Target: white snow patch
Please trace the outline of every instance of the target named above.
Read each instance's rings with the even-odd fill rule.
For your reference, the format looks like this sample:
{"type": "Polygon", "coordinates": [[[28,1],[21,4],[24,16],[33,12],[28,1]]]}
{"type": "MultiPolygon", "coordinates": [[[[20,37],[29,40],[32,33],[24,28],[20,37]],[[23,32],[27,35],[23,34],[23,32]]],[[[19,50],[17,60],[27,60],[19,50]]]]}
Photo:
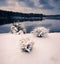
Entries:
{"type": "Polygon", "coordinates": [[[36,63],[41,64],[60,64],[60,33],[49,33],[49,36],[46,38],[41,38],[35,37],[31,34],[26,34],[18,35],[7,33],[3,34],[0,34],[0,64],[38,64],[36,63]],[[20,50],[20,40],[23,38],[29,38],[34,41],[34,44],[33,49],[31,53],[25,53],[20,50]]]}

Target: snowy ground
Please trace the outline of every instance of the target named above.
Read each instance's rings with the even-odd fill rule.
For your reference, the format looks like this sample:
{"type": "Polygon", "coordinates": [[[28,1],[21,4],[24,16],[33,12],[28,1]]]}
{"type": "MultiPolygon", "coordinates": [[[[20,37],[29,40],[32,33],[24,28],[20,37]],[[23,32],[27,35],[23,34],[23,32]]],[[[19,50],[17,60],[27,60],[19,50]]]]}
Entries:
{"type": "Polygon", "coordinates": [[[47,38],[39,38],[35,37],[30,34],[21,35],[17,35],[8,33],[2,33],[4,34],[0,34],[0,64],[60,64],[60,38],[59,40],[60,36],[60,33],[50,33],[47,38]],[[22,38],[26,38],[27,37],[34,41],[35,45],[34,43],[34,47],[31,53],[25,53],[21,51],[20,46],[20,41],[22,38]]]}

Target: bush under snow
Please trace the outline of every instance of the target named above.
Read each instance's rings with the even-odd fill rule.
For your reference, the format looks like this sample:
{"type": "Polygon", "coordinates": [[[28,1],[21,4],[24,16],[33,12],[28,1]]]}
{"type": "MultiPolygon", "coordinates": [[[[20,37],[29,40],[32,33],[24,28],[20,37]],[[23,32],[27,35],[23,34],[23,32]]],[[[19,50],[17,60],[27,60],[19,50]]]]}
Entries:
{"type": "Polygon", "coordinates": [[[29,39],[30,38],[26,38],[19,41],[21,41],[20,47],[23,52],[28,52],[28,53],[32,51],[34,42],[29,39]]]}
{"type": "Polygon", "coordinates": [[[10,32],[12,33],[21,34],[26,33],[26,29],[19,23],[13,23],[10,28],[10,32]]]}
{"type": "Polygon", "coordinates": [[[48,29],[44,27],[38,27],[36,28],[32,31],[31,32],[32,34],[38,37],[46,37],[49,32],[49,29],[48,29]]]}

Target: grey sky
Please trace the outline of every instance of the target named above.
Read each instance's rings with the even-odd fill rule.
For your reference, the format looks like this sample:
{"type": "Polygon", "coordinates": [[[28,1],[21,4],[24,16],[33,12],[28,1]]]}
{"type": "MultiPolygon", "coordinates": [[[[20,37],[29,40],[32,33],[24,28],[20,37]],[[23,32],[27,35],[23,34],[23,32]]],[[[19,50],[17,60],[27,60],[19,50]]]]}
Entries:
{"type": "Polygon", "coordinates": [[[60,0],[0,0],[0,9],[14,11],[22,12],[26,12],[30,13],[29,12],[36,13],[40,13],[47,14],[45,13],[50,14],[60,14],[60,5],[59,7],[60,3],[60,0]]]}
{"type": "Polygon", "coordinates": [[[45,9],[60,9],[60,5],[59,7],[60,3],[60,0],[0,0],[0,6],[5,6],[10,4],[7,2],[11,1],[10,2],[14,1],[13,4],[16,2],[19,2],[17,3],[22,2],[28,7],[35,8],[37,8],[42,9],[40,8],[45,9]]]}

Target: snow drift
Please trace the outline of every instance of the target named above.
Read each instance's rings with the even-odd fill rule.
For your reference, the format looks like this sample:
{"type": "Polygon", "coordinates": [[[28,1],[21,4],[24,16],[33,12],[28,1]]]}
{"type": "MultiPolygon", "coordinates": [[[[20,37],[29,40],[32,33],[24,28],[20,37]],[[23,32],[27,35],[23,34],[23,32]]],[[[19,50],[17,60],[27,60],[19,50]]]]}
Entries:
{"type": "Polygon", "coordinates": [[[14,34],[7,33],[3,34],[0,34],[0,64],[38,64],[36,63],[41,64],[60,64],[60,38],[59,40],[60,36],[60,33],[51,33],[47,34],[50,35],[46,38],[39,38],[35,37],[31,34],[16,35],[14,34]],[[20,42],[21,44],[20,40],[23,38],[30,38],[31,41],[34,41],[33,51],[32,49],[31,53],[26,53],[22,52],[20,48],[20,42]]]}

